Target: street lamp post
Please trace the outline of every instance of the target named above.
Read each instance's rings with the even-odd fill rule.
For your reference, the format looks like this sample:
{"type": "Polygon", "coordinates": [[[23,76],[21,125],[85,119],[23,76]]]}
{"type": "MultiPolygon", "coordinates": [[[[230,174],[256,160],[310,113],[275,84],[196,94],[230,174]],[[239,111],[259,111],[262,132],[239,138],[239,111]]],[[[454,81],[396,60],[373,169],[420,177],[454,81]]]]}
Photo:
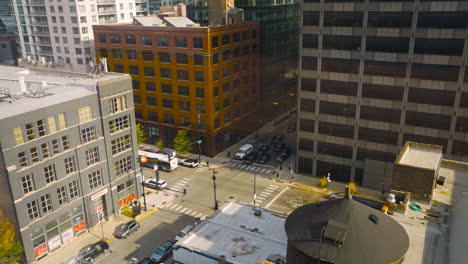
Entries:
{"type": "Polygon", "coordinates": [[[146,196],[145,192],[145,188],[144,177],[142,168],[141,164],[142,162],[146,162],[147,158],[146,156],[140,156],[140,168],[141,176],[142,190],[142,194],[144,201],[144,210],[147,211],[146,196]]]}
{"type": "Polygon", "coordinates": [[[215,173],[216,173],[213,167],[213,174],[212,178],[213,182],[214,194],[214,209],[217,210],[218,210],[218,203],[216,195],[216,178],[215,173]]]}
{"type": "Polygon", "coordinates": [[[254,172],[254,183],[253,188],[254,186],[254,191],[253,200],[254,198],[253,202],[254,206],[256,205],[256,175],[254,172]]]}
{"type": "Polygon", "coordinates": [[[159,181],[159,174],[158,165],[154,165],[153,170],[154,168],[156,183],[156,192],[159,193],[159,186],[158,188],[159,181]]]}
{"type": "Polygon", "coordinates": [[[201,163],[201,149],[200,142],[201,144],[200,135],[200,115],[198,115],[198,120],[197,124],[198,136],[198,162],[201,163]]]}

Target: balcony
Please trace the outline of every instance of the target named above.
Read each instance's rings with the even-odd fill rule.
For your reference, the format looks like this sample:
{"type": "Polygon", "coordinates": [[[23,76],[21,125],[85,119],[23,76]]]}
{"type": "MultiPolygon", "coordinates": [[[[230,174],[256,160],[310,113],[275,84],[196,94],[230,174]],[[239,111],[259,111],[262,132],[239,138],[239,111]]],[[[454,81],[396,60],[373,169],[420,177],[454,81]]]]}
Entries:
{"type": "Polygon", "coordinates": [[[50,34],[50,32],[48,31],[33,31],[32,34],[33,35],[45,36],[49,36],[50,34]]]}
{"type": "Polygon", "coordinates": [[[105,9],[103,10],[98,10],[98,14],[101,15],[115,14],[116,13],[116,9],[105,9]]]}
{"type": "Polygon", "coordinates": [[[117,19],[110,19],[106,20],[100,20],[100,24],[113,24],[117,23],[117,19]]]}
{"type": "Polygon", "coordinates": [[[53,51],[51,50],[40,50],[39,49],[38,54],[45,55],[53,55],[53,51]]]}
{"type": "Polygon", "coordinates": [[[43,0],[30,0],[25,4],[28,5],[32,6],[37,5],[44,5],[45,3],[45,1],[43,0]]]}
{"type": "Polygon", "coordinates": [[[36,16],[46,16],[46,11],[44,10],[31,10],[30,14],[36,16]]]}
{"type": "Polygon", "coordinates": [[[98,0],[97,3],[99,5],[106,5],[115,4],[115,0],[98,0]]]}
{"type": "Polygon", "coordinates": [[[43,45],[50,46],[52,45],[51,41],[35,41],[35,44],[38,45],[43,45]]]}
{"type": "Polygon", "coordinates": [[[42,21],[33,21],[31,24],[34,26],[48,26],[48,22],[46,19],[45,21],[41,20],[42,21]]]}

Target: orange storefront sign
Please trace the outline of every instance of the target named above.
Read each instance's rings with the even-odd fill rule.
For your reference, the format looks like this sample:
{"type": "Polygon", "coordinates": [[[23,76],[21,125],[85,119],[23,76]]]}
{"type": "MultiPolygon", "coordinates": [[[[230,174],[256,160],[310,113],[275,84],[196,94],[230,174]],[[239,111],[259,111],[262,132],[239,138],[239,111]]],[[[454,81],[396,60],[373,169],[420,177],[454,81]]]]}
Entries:
{"type": "Polygon", "coordinates": [[[41,256],[48,252],[47,245],[48,244],[44,243],[39,246],[35,248],[34,249],[34,254],[36,258],[40,257],[41,256]]]}
{"type": "Polygon", "coordinates": [[[119,200],[119,208],[121,208],[126,205],[127,202],[127,198],[122,198],[124,199],[119,200]]]}
{"type": "Polygon", "coordinates": [[[84,230],[85,230],[86,226],[85,222],[83,221],[81,221],[81,222],[75,225],[74,226],[74,233],[76,234],[84,230]]]}
{"type": "Polygon", "coordinates": [[[136,194],[134,193],[131,194],[127,196],[127,201],[130,202],[136,199],[136,194]]]}

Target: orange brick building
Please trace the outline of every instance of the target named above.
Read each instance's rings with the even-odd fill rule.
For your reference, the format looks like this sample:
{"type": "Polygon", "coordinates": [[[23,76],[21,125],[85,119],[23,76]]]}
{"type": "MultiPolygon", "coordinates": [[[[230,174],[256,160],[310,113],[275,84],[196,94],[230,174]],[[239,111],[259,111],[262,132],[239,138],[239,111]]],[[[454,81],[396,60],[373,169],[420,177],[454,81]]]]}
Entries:
{"type": "MultiPolygon", "coordinates": [[[[136,16],[134,24],[102,25],[93,26],[96,47],[97,61],[102,57],[107,58],[109,71],[129,73],[133,80],[136,118],[146,131],[147,141],[153,143],[162,138],[167,147],[171,148],[178,129],[186,129],[194,140],[198,138],[198,132],[203,142],[201,146],[202,154],[211,156],[215,155],[255,128],[246,121],[255,110],[260,97],[259,82],[259,70],[260,62],[258,42],[259,28],[257,22],[243,22],[239,24],[204,27],[200,27],[196,24],[180,26],[189,19],[179,21],[179,26],[174,25],[161,27],[136,16]]],[[[193,152],[198,151],[195,145],[193,152]]]]}

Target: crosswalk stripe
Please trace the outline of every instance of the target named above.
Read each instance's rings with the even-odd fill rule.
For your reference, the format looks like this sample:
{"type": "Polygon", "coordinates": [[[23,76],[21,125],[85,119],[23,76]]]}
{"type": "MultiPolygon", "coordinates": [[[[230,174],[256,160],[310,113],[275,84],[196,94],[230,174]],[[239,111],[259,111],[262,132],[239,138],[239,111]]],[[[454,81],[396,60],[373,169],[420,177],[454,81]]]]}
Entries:
{"type": "Polygon", "coordinates": [[[227,166],[231,167],[235,167],[237,164],[235,163],[231,163],[227,166]]]}
{"type": "Polygon", "coordinates": [[[195,218],[199,218],[204,214],[200,213],[196,215],[195,218]]]}
{"type": "Polygon", "coordinates": [[[257,172],[261,170],[263,168],[259,167],[256,167],[255,170],[257,172]]]}
{"type": "Polygon", "coordinates": [[[195,215],[199,212],[193,211],[189,214],[189,215],[193,217],[195,217],[195,215]]]}
{"type": "Polygon", "coordinates": [[[260,172],[263,173],[266,171],[265,167],[264,169],[263,167],[260,172]]]}
{"type": "Polygon", "coordinates": [[[175,204],[172,205],[167,208],[172,209],[173,209],[178,206],[175,204]]]}
{"type": "Polygon", "coordinates": [[[189,209],[187,208],[182,208],[184,209],[180,211],[180,213],[184,213],[189,209]]]}
{"type": "Polygon", "coordinates": [[[181,209],[182,208],[184,208],[182,206],[178,205],[176,207],[172,208],[172,210],[177,211],[181,209]]]}
{"type": "Polygon", "coordinates": [[[258,196],[265,197],[267,197],[271,195],[270,193],[262,193],[258,196]]]}
{"type": "Polygon", "coordinates": [[[275,190],[279,188],[278,186],[274,185],[269,185],[271,186],[267,187],[267,189],[271,189],[275,190]]]}
{"type": "Polygon", "coordinates": [[[239,168],[241,169],[244,169],[247,165],[243,165],[239,168]]]}
{"type": "Polygon", "coordinates": [[[264,173],[268,174],[272,171],[270,170],[268,170],[264,173]]]}
{"type": "Polygon", "coordinates": [[[192,211],[192,209],[189,209],[189,210],[185,212],[185,214],[190,215],[190,214],[192,211]]]}

